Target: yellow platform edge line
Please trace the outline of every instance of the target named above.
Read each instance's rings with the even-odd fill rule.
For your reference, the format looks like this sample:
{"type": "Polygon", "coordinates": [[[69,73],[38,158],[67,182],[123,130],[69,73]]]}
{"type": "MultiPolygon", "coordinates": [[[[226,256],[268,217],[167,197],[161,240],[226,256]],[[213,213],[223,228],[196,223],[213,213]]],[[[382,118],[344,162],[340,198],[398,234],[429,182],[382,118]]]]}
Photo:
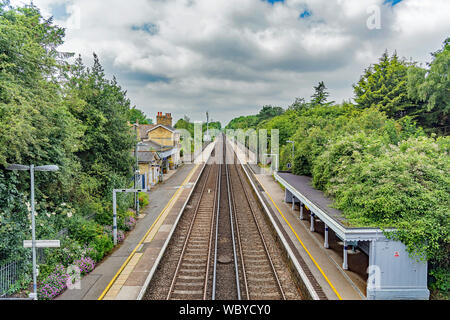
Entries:
{"type": "Polygon", "coordinates": [[[198,169],[199,165],[197,164],[189,173],[187,177],[184,181],[179,189],[175,193],[166,205],[152,225],[126,260],[105,289],[97,300],[103,300],[106,295],[113,285],[119,276],[131,260],[138,249],[143,243],[158,222],[163,215],[167,209],[172,203],[175,198],[181,191],[193,175],[196,170],[198,169]]]}
{"type": "Polygon", "coordinates": [[[280,214],[281,216],[288,225],[306,252],[325,279],[328,284],[329,284],[331,288],[338,298],[339,300],[343,300],[341,296],[338,292],[337,290],[328,278],[320,266],[313,257],[309,251],[306,247],[301,239],[290,223],[286,218],[273,199],[270,195],[265,188],[261,182],[260,184],[280,214]]]}

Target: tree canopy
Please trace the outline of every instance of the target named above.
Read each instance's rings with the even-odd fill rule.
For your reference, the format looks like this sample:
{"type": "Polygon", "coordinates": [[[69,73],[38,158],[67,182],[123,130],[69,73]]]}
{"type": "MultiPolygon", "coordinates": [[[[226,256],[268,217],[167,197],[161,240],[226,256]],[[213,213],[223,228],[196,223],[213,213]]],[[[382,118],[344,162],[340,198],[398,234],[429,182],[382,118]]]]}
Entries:
{"type": "Polygon", "coordinates": [[[283,114],[284,113],[284,109],[280,107],[276,107],[268,105],[263,107],[260,111],[258,115],[254,116],[244,116],[233,119],[226,127],[226,129],[243,129],[252,127],[255,128],[262,122],[283,114]]]}
{"type": "Polygon", "coordinates": [[[146,115],[140,110],[135,107],[133,107],[133,108],[129,110],[129,114],[128,119],[131,124],[134,124],[138,122],[140,124],[148,125],[149,124],[153,124],[153,120],[152,119],[148,119],[146,115]]]}
{"type": "Polygon", "coordinates": [[[417,105],[408,95],[407,84],[407,78],[408,68],[412,65],[398,58],[395,52],[390,58],[387,51],[382,55],[378,63],[366,69],[363,75],[359,81],[354,87],[355,95],[355,101],[359,108],[368,108],[375,107],[384,112],[390,117],[397,119],[410,115],[416,111],[417,105]]]}
{"type": "MultiPolygon", "coordinates": [[[[92,67],[86,67],[80,57],[71,63],[74,54],[59,52],[58,48],[64,41],[65,30],[53,24],[53,19],[44,19],[37,7],[32,4],[17,8],[10,6],[7,1],[0,1],[0,238],[0,264],[29,257],[29,250],[23,249],[22,241],[30,238],[29,207],[29,174],[9,171],[5,169],[9,164],[40,165],[56,164],[61,168],[57,173],[35,173],[37,238],[42,239],[61,239],[63,248],[53,250],[51,255],[46,255],[48,266],[42,266],[41,278],[49,275],[47,271],[59,263],[70,264],[83,253],[81,248],[89,246],[96,252],[96,258],[100,260],[112,247],[111,236],[105,236],[104,225],[112,222],[111,193],[113,188],[128,187],[131,182],[134,161],[131,153],[137,140],[128,123],[132,113],[139,113],[137,109],[132,109],[128,98],[116,79],[107,79],[98,56],[94,54],[94,63],[92,67]],[[63,259],[64,254],[70,255],[63,259]],[[67,236],[60,235],[68,232],[67,236]]],[[[119,197],[119,226],[124,229],[125,213],[132,198],[119,197]]]]}
{"type": "Polygon", "coordinates": [[[411,98],[420,102],[420,111],[417,116],[419,123],[432,132],[446,135],[450,130],[450,119],[449,117],[450,109],[450,37],[444,43],[443,48],[432,54],[434,60],[429,64],[427,69],[415,66],[408,69],[408,93],[411,98]]]}

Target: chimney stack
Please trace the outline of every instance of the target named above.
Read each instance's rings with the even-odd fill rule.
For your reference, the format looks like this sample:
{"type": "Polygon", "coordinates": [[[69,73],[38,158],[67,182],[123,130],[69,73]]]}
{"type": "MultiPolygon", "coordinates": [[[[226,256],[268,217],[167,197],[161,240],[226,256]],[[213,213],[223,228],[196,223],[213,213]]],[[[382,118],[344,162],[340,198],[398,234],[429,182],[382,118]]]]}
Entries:
{"type": "Polygon", "coordinates": [[[170,126],[171,128],[172,124],[172,120],[173,121],[171,113],[167,113],[164,115],[163,116],[163,112],[158,112],[157,119],[157,125],[161,125],[170,126]]]}

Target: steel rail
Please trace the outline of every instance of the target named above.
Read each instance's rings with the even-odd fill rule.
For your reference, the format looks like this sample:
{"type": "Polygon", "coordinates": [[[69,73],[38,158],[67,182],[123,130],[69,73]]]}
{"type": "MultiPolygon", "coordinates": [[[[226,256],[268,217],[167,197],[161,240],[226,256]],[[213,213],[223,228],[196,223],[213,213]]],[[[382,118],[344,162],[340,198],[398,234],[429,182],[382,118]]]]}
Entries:
{"type": "MultiPolygon", "coordinates": [[[[214,232],[214,224],[216,221],[216,233],[215,250],[214,267],[216,266],[217,252],[218,225],[219,219],[220,206],[221,176],[221,171],[219,167],[217,176],[216,183],[214,203],[214,208],[211,221],[210,234],[210,238],[208,250],[208,254],[206,268],[206,274],[205,278],[204,291],[203,300],[207,299],[208,284],[209,278],[209,274],[211,255],[212,244],[214,232]],[[214,213],[217,212],[217,218],[214,213]]],[[[216,280],[213,276],[213,287],[215,287],[216,280]]],[[[213,292],[214,295],[214,289],[213,292]]]]}
{"type": "MultiPolygon", "coordinates": [[[[232,210],[231,203],[231,195],[232,194],[228,193],[229,197],[228,197],[230,212],[230,221],[232,237],[233,251],[235,266],[235,275],[237,290],[238,300],[241,300],[241,293],[239,279],[239,275],[238,260],[236,247],[235,238],[233,213],[236,212],[232,210]]],[[[230,184],[228,177],[229,171],[228,173],[228,168],[226,165],[228,191],[229,190],[230,184]]],[[[248,286],[247,289],[248,291],[248,286]]]]}
{"type": "Polygon", "coordinates": [[[245,289],[246,300],[250,300],[250,295],[248,285],[248,281],[247,279],[245,263],[243,251],[241,237],[240,239],[239,221],[238,217],[236,213],[236,203],[235,203],[233,187],[231,183],[231,175],[227,163],[226,167],[227,171],[227,178],[229,191],[229,195],[230,207],[233,211],[235,215],[236,238],[238,246],[241,263],[242,273],[242,279],[245,289]]]}
{"type": "Polygon", "coordinates": [[[210,166],[208,171],[207,174],[204,185],[202,187],[201,194],[197,203],[196,206],[192,220],[189,228],[188,233],[184,242],[183,248],[180,256],[174,276],[172,280],[166,300],[170,300],[173,291],[175,286],[178,275],[183,259],[185,253],[188,245],[189,241],[195,222],[201,202],[205,193],[206,185],[207,187],[209,177],[212,170],[212,166],[210,166]]]}
{"type": "MultiPolygon", "coordinates": [[[[217,256],[218,250],[218,240],[219,228],[220,206],[220,192],[219,190],[218,197],[218,204],[216,212],[216,219],[215,238],[214,259],[213,271],[213,275],[212,296],[212,300],[216,300],[216,296],[217,274],[217,264],[218,254],[217,256]]],[[[219,174],[219,185],[221,184],[222,166],[223,165],[220,165],[219,174]]]]}

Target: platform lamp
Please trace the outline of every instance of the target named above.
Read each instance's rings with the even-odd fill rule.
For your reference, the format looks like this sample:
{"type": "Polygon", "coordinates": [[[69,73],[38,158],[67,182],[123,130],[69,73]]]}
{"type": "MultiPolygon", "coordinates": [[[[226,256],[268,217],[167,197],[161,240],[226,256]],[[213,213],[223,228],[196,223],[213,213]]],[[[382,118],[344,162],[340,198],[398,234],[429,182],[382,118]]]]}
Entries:
{"type": "MultiPolygon", "coordinates": [[[[139,163],[138,148],[142,146],[146,146],[146,144],[142,142],[138,142],[136,145],[135,151],[136,167],[134,178],[134,189],[137,189],[137,184],[139,172],[139,163]]],[[[139,214],[140,209],[139,206],[139,193],[135,193],[135,206],[137,217],[139,214]]]]}
{"type": "Polygon", "coordinates": [[[285,142],[287,143],[291,143],[292,145],[292,166],[294,165],[295,157],[295,141],[291,141],[289,140],[285,142]]]}
{"type": "Polygon", "coordinates": [[[37,300],[37,277],[36,254],[36,243],[35,220],[35,204],[34,181],[34,171],[49,172],[54,172],[59,171],[59,167],[55,165],[51,165],[41,166],[36,167],[33,165],[28,166],[24,165],[16,164],[12,164],[6,168],[6,170],[13,171],[30,171],[31,198],[31,205],[32,227],[32,253],[33,275],[33,296],[34,300],[37,300]]]}

